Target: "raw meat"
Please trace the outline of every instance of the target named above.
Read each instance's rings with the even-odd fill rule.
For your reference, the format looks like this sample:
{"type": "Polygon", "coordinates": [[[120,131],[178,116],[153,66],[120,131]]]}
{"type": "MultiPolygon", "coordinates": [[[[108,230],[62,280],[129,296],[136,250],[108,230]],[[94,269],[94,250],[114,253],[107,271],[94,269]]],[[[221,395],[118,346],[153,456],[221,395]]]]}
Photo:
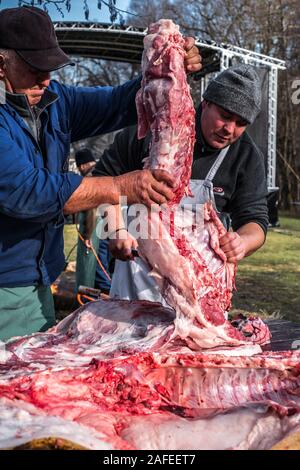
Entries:
{"type": "Polygon", "coordinates": [[[236,356],[239,348],[228,348],[218,352],[192,352],[180,339],[171,339],[174,315],[172,310],[150,302],[107,301],[102,300],[85,305],[50,331],[9,341],[2,350],[0,371],[0,447],[11,447],[41,437],[57,437],[69,439],[87,448],[144,449],[180,449],[269,448],[286,435],[299,427],[300,389],[300,352],[262,353],[251,356],[236,356]]]}
{"type": "Polygon", "coordinates": [[[177,26],[170,20],[161,20],[149,27],[149,34],[145,37],[142,63],[143,73],[142,87],[137,96],[137,105],[139,120],[139,137],[144,137],[147,131],[151,129],[152,137],[150,153],[145,163],[146,168],[167,170],[176,177],[175,199],[159,213],[153,213],[140,224],[148,227],[148,237],[139,239],[139,253],[152,269],[151,275],[154,276],[166,301],[177,313],[174,334],[184,339],[193,349],[218,347],[224,345],[241,345],[248,342],[264,344],[269,341],[270,335],[267,326],[257,320],[256,327],[257,334],[246,337],[226,320],[226,312],[230,309],[235,273],[235,265],[226,261],[226,257],[219,245],[219,240],[226,232],[211,203],[206,203],[201,212],[190,210],[185,206],[183,212],[178,204],[188,192],[195,137],[195,111],[186,78],[184,66],[184,41],[177,26]]]}
{"type": "Polygon", "coordinates": [[[195,137],[195,111],[186,78],[184,67],[184,40],[177,26],[170,20],[162,20],[150,25],[147,35],[144,40],[144,49],[142,63],[143,78],[141,90],[137,94],[136,100],[138,115],[138,138],[144,137],[150,128],[152,133],[152,139],[150,153],[145,163],[146,168],[166,170],[173,174],[176,182],[175,197],[174,203],[180,201],[185,191],[190,179],[195,137]]]}

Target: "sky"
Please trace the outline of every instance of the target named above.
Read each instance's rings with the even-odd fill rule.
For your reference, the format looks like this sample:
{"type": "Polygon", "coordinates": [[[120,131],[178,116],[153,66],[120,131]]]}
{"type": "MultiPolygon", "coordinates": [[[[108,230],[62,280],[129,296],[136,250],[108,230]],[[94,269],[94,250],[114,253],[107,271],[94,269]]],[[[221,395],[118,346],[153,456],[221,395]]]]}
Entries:
{"type": "MultiPolygon", "coordinates": [[[[57,10],[55,6],[50,4],[47,7],[52,20],[57,21],[85,21],[83,6],[83,0],[71,0],[71,9],[70,13],[67,12],[64,6],[62,8],[64,12],[64,19],[61,15],[57,10]]],[[[89,21],[110,22],[108,9],[103,5],[100,11],[97,7],[97,0],[87,0],[90,11],[89,21]]],[[[14,7],[18,6],[18,0],[2,0],[1,2],[0,9],[14,7]]],[[[116,5],[119,9],[123,10],[127,10],[130,0],[117,0],[116,5]]]]}

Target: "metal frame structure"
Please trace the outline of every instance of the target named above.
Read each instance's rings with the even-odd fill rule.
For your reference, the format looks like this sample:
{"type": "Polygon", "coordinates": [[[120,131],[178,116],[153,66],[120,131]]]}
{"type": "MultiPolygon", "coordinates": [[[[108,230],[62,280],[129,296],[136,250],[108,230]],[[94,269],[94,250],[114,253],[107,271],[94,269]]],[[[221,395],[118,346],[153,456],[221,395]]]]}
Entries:
{"type": "MultiPolygon", "coordinates": [[[[59,42],[61,46],[67,54],[84,57],[132,63],[140,63],[143,49],[143,39],[147,32],[147,29],[110,24],[90,22],[56,22],[54,25],[59,42]]],[[[195,75],[195,80],[201,80],[200,86],[203,93],[207,85],[209,74],[229,67],[234,59],[259,67],[267,67],[269,80],[268,97],[268,144],[267,167],[267,179],[269,191],[276,188],[276,137],[277,115],[277,93],[278,71],[286,68],[284,61],[228,44],[218,44],[212,41],[204,41],[196,36],[196,44],[199,48],[203,59],[203,67],[200,73],[195,75]]]]}

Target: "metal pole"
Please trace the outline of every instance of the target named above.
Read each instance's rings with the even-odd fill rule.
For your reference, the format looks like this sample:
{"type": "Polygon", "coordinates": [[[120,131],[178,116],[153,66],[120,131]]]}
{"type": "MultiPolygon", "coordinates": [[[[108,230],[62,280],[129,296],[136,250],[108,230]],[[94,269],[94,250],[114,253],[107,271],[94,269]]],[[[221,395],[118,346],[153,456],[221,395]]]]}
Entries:
{"type": "Polygon", "coordinates": [[[276,143],[277,121],[277,91],[278,71],[277,67],[271,67],[269,71],[268,98],[268,157],[267,178],[267,182],[269,190],[276,187],[276,143]]]}

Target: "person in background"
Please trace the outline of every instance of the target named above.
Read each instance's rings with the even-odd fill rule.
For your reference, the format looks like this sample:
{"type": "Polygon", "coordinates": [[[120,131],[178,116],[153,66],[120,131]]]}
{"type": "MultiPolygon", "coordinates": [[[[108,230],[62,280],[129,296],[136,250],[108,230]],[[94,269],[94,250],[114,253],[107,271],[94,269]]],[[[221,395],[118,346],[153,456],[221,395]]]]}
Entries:
{"type": "Polygon", "coordinates": [[[89,148],[82,148],[75,153],[75,162],[78,170],[82,176],[91,176],[92,171],[96,163],[93,153],[89,148]]]}
{"type": "MultiPolygon", "coordinates": [[[[113,268],[112,256],[109,250],[109,241],[106,239],[97,239],[94,233],[96,222],[96,218],[95,209],[78,213],[79,233],[87,243],[92,243],[97,252],[98,258],[101,264],[95,258],[94,254],[90,248],[78,236],[76,271],[76,282],[77,288],[81,285],[98,289],[104,294],[108,294],[111,286],[112,266],[113,268]]],[[[88,148],[82,148],[75,153],[75,160],[77,168],[82,176],[91,176],[92,171],[96,164],[93,152],[88,148]]]]}

